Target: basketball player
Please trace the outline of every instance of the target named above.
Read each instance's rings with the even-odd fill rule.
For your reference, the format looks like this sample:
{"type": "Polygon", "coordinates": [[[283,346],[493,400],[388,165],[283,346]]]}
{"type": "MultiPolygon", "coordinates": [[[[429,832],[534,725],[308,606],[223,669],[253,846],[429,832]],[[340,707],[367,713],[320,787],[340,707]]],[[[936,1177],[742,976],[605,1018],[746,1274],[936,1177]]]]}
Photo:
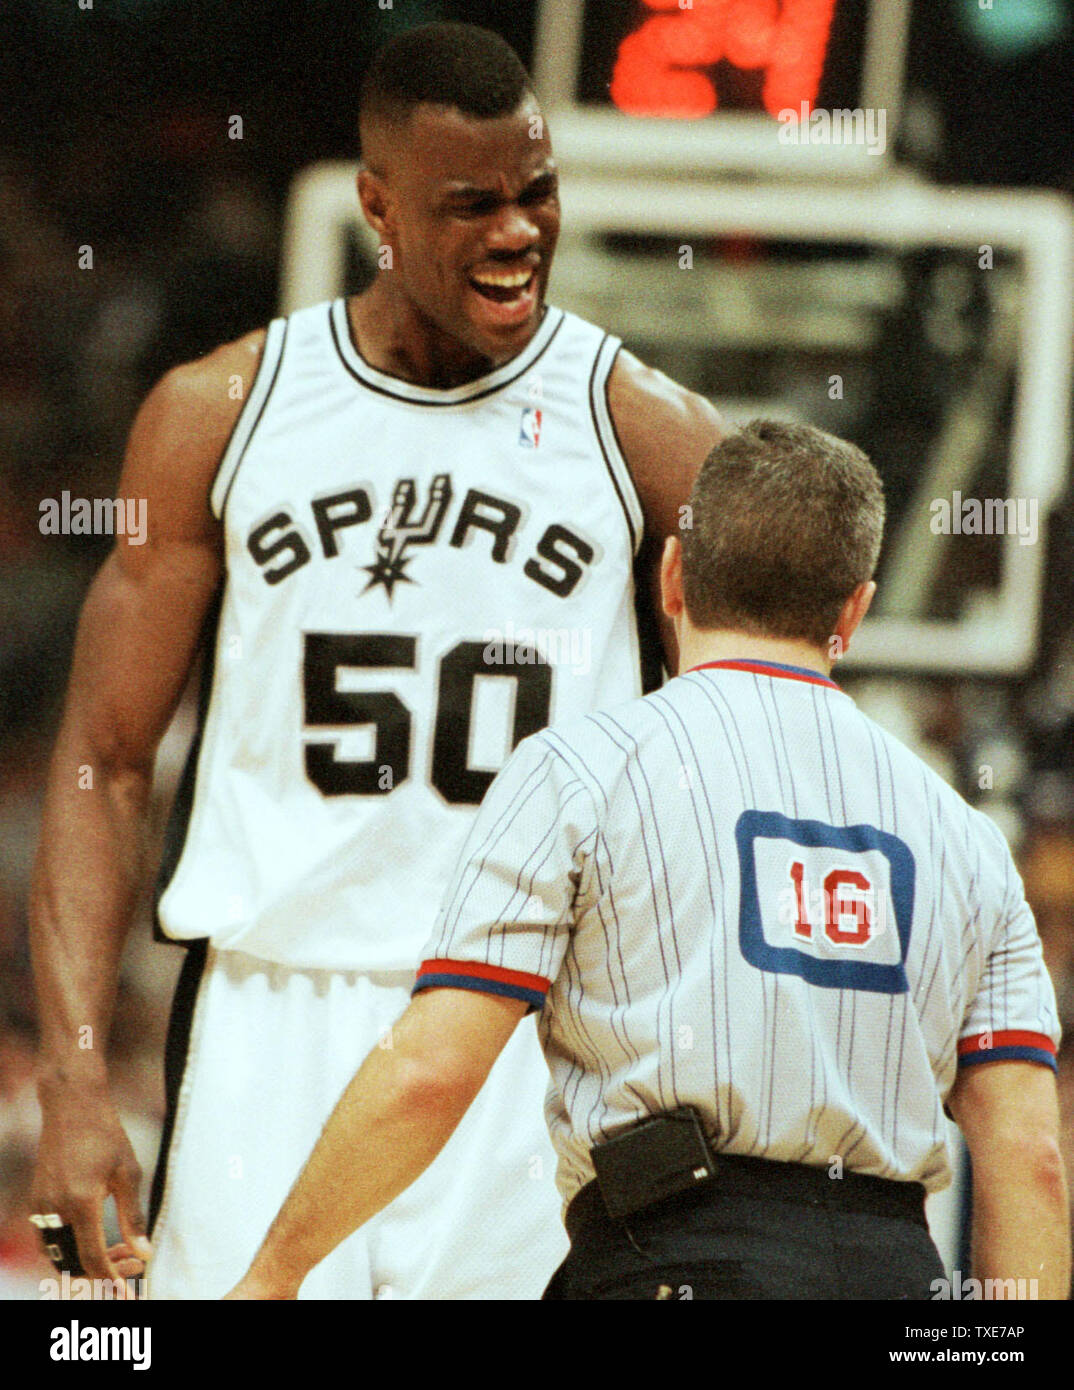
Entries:
{"type": "MultiPolygon", "coordinates": [[[[658,681],[661,652],[651,604],[661,547],[720,428],[710,405],[642,365],[601,330],[544,302],[559,225],[556,163],[526,71],[502,39],[472,26],[432,25],[396,38],[376,58],[360,94],[360,207],[382,242],[378,275],[364,295],[303,310],[166,375],[135,421],[119,492],[147,500],[149,544],[116,547],[93,584],[81,619],[65,716],[51,767],[33,902],[32,946],[41,1013],[43,1133],[34,1190],[35,1216],[63,1219],[91,1276],[113,1278],[149,1256],[138,1201],[138,1169],[109,1092],[104,1057],[120,955],[143,877],[142,847],[155,753],[202,640],[208,649],[199,730],[181,790],[162,877],[158,919],[166,936],[189,943],[169,1033],[165,1138],[153,1189],[153,1297],[220,1296],[243,1272],[356,1065],[375,1042],[388,1050],[444,885],[481,798],[512,746],[550,721],[640,693],[658,681]],[[106,1249],[101,1205],[115,1197],[123,1242],[106,1249]]],[[[311,1297],[537,1297],[564,1249],[541,1105],[547,1073],[531,1026],[509,1048],[465,1126],[411,1195],[332,1258],[306,1289],[311,1297]]],[[[674,631],[664,622],[664,662],[674,670],[674,631]]]]}
{"type": "Polygon", "coordinates": [[[963,1128],[974,1165],[974,1269],[986,1295],[1066,1298],[1071,1250],[1055,1088],[1056,1007],[1033,919],[1002,834],[893,737],[863,715],[830,679],[832,651],[845,651],[872,598],[884,513],[880,480],[861,451],[808,427],[759,422],[714,449],[693,489],[691,527],[665,545],[662,600],[679,633],[681,674],[658,692],[536,734],[517,749],[481,805],[389,1053],[374,1049],[348,1090],[236,1297],[288,1297],[333,1244],[403,1190],[443,1144],[522,1015],[535,1009],[552,1076],[549,1115],[572,1250],[546,1295],[555,1298],[930,1298],[944,1272],[924,1219],[924,1194],[950,1182],[943,1105],[963,1128]]]}

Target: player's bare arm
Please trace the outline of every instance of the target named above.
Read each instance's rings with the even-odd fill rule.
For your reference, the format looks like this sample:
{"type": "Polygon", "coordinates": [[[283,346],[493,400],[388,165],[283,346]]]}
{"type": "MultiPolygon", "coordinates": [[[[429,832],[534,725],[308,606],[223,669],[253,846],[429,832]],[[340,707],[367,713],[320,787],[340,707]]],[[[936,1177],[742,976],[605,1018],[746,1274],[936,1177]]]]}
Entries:
{"type": "Polygon", "coordinates": [[[988,1062],[963,1068],[947,1103],[965,1137],[973,1165],[972,1251],[974,1277],[980,1280],[1037,1280],[1040,1298],[1064,1300],[1070,1295],[1071,1252],[1067,1182],[1058,1142],[1059,1114],[1055,1076],[1048,1068],[1026,1062],[988,1062]]]}
{"type": "Polygon", "coordinates": [[[528,1006],[522,1001],[490,994],[445,988],[431,989],[416,996],[392,1030],[390,1048],[375,1045],[338,1102],[312,1154],[265,1239],[246,1276],[227,1297],[233,1299],[294,1299],[306,1275],[344,1239],[412,1184],[441,1151],[486,1080],[493,1065],[528,1006]]]}
{"type": "Polygon", "coordinates": [[[260,331],[166,375],[147,397],[133,425],[117,495],[146,501],[147,535],[142,546],[119,540],[89,589],[80,619],[64,715],[50,766],[31,900],[30,940],[41,1031],[39,1083],[43,1128],[33,1189],[34,1211],[57,1214],[73,1225],[83,1265],[91,1277],[116,1278],[133,1272],[117,1259],[148,1254],[138,1197],[139,1169],[109,1093],[104,1056],[115,999],[119,961],[143,881],[145,831],[155,752],[184,688],[222,567],[220,528],[209,510],[209,490],[227,440],[245,396],[255,377],[264,335],[260,331]],[[101,1204],[110,1192],[115,1198],[125,1246],[106,1251],[101,1204]]]}
{"type": "Polygon", "coordinates": [[[700,466],[724,434],[719,412],[704,397],[679,385],[659,371],[646,366],[625,349],[620,352],[608,382],[608,404],[621,447],[631,472],[646,523],[640,560],[650,580],[650,598],[660,629],[667,670],[673,674],[678,670],[678,651],[672,622],[663,612],[660,596],[660,565],[664,542],[668,535],[679,534],[683,513],[700,466]]]}

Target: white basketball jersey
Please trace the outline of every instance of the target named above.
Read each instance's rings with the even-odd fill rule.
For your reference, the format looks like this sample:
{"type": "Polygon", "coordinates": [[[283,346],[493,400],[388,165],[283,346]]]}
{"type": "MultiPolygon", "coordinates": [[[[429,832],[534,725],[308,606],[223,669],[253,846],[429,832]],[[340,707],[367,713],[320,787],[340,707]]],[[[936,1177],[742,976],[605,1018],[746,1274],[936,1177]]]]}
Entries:
{"type": "Polygon", "coordinates": [[[644,521],[608,415],[604,385],[621,344],[592,325],[551,306],[526,349],[491,374],[448,391],[412,385],[370,368],[352,345],[343,299],[271,323],[261,366],[213,485],[212,506],[225,528],[226,569],[197,739],[177,805],[159,905],[160,924],[168,937],[199,938],[298,968],[413,969],[477,804],[518,740],[557,720],[642,693],[633,568],[644,521]]]}

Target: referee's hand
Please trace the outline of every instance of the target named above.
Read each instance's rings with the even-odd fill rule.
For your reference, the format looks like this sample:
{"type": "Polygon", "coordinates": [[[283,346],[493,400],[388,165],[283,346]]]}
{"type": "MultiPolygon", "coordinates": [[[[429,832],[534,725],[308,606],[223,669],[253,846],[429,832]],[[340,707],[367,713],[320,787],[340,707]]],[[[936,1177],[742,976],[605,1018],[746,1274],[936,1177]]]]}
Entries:
{"type": "MultiPolygon", "coordinates": [[[[139,1200],[141,1171],[128,1138],[120,1122],[106,1082],[82,1078],[70,1080],[53,1076],[41,1079],[38,1089],[42,1112],[42,1131],[32,1189],[32,1213],[57,1216],[73,1233],[76,1250],[64,1249],[59,1260],[50,1252],[54,1265],[76,1275],[121,1281],[141,1274],[152,1253],[139,1200]],[[114,1197],[122,1241],[111,1248],[106,1246],[102,1208],[108,1195],[114,1197]]],[[[44,1229],[40,1230],[46,1247],[58,1248],[44,1229]]]]}

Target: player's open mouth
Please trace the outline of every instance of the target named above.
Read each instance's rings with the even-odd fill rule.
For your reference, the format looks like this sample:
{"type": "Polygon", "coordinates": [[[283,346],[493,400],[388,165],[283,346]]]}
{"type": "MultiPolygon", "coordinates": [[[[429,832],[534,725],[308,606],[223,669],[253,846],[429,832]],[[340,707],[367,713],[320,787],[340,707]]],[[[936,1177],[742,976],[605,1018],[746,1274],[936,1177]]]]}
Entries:
{"type": "Polygon", "coordinates": [[[489,318],[499,324],[509,324],[525,320],[533,310],[536,301],[537,285],[537,273],[531,266],[516,270],[484,270],[467,278],[470,287],[480,299],[484,312],[483,317],[489,318]]]}

